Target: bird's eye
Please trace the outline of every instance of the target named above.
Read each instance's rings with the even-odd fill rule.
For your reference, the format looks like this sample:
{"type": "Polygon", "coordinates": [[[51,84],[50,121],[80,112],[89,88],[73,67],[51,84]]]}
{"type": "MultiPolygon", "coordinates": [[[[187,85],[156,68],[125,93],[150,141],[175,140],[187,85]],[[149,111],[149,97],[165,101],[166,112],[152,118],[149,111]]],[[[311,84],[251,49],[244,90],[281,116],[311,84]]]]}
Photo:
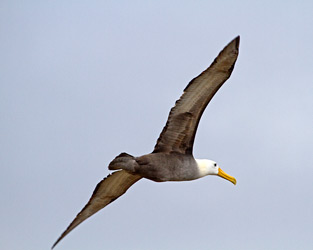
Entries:
{"type": "Polygon", "coordinates": [[[214,167],[218,166],[217,165],[217,163],[214,163],[214,167]]]}

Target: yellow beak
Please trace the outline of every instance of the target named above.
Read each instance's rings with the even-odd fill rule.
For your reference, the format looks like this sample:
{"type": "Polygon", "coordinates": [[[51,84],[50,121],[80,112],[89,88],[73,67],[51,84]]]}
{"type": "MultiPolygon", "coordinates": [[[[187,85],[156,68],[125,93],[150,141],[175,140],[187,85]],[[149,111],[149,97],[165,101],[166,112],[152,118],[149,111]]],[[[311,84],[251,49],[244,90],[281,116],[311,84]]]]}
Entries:
{"type": "Polygon", "coordinates": [[[231,182],[235,185],[236,185],[236,179],[233,177],[227,174],[220,168],[219,167],[218,173],[217,175],[231,182]]]}

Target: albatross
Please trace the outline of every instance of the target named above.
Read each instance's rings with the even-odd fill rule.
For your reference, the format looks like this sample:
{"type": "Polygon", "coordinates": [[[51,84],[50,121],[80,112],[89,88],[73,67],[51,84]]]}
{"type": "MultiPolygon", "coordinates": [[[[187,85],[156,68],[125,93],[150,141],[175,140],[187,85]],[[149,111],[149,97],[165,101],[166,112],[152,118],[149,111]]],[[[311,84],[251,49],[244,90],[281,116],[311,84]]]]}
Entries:
{"type": "Polygon", "coordinates": [[[121,196],[135,183],[141,179],[144,178],[157,182],[174,181],[188,181],[197,179],[209,175],[216,175],[236,184],[236,179],[223,171],[215,161],[206,159],[195,159],[193,156],[193,146],[197,128],[201,117],[206,107],[215,94],[223,84],[230,76],[234,68],[238,55],[240,37],[238,36],[229,43],[218,55],[210,66],[198,76],[191,81],[184,90],[182,96],[176,101],[175,105],[170,111],[167,122],[158,139],[153,152],[142,156],[136,157],[126,153],[121,153],[109,164],[108,169],[114,171],[100,182],[97,185],[89,201],[57,240],[52,247],[53,248],[70,232],[82,222],[121,196]]]}

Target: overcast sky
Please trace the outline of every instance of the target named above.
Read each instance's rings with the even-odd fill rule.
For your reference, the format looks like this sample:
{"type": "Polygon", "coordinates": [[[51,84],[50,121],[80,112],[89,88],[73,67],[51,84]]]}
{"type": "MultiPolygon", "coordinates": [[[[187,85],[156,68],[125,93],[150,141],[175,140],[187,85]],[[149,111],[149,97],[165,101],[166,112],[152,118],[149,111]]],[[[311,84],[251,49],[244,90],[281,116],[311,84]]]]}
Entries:
{"type": "Polygon", "coordinates": [[[169,111],[190,80],[208,67],[222,48],[237,35],[241,36],[239,57],[231,77],[215,96],[202,117],[195,141],[194,154],[196,158],[207,158],[217,161],[224,171],[238,178],[236,186],[220,178],[209,176],[196,181],[180,183],[156,183],[146,180],[139,181],[122,197],[83,223],[67,236],[55,249],[65,250],[174,250],[238,249],[243,250],[312,249],[313,245],[313,53],[313,1],[171,1],[23,1],[1,0],[0,7],[0,161],[1,166],[0,249],[17,250],[48,250],[89,199],[97,183],[108,174],[107,165],[115,156],[124,151],[137,156],[151,152],[168,116],[169,111]]]}

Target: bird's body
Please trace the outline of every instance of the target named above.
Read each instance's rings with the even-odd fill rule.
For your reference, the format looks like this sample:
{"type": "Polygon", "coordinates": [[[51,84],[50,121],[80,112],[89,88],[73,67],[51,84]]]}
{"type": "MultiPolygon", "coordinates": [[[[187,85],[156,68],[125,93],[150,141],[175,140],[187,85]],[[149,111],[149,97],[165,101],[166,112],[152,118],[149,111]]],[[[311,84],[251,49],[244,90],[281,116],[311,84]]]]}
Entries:
{"type": "Polygon", "coordinates": [[[138,157],[126,156],[119,156],[109,164],[109,170],[116,170],[116,168],[120,168],[132,173],[157,182],[172,181],[182,181],[193,180],[201,177],[197,163],[191,154],[189,155],[177,153],[168,154],[164,153],[153,153],[138,157]],[[123,162],[118,159],[124,159],[124,162],[123,162]]]}
{"type": "Polygon", "coordinates": [[[229,78],[231,74],[238,56],[239,36],[228,44],[219,54],[210,67],[190,82],[184,90],[183,94],[171,110],[167,122],[158,139],[153,152],[139,157],[135,157],[126,153],[122,153],[115,158],[109,165],[109,169],[115,171],[107,177],[102,180],[96,187],[89,201],[55,243],[53,247],[71,231],[82,222],[95,213],[122,195],[136,182],[143,178],[158,182],[173,181],[187,181],[197,179],[209,175],[216,175],[224,178],[236,185],[236,179],[222,171],[215,161],[194,159],[192,152],[196,132],[201,116],[207,105],[224,82],[229,78]]]}

